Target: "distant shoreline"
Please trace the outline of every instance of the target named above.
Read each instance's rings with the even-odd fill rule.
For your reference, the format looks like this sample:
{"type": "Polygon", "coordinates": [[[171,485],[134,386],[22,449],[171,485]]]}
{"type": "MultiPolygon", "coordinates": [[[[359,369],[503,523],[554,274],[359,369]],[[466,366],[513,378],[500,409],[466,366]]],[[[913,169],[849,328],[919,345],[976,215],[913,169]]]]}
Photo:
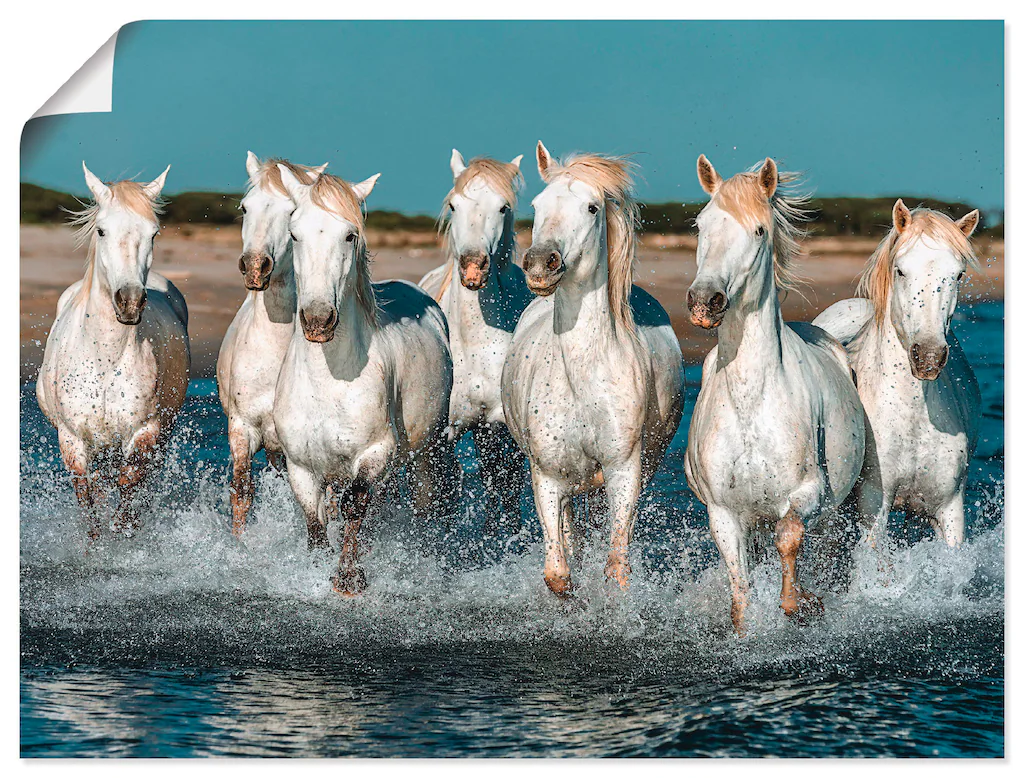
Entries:
{"type": "MultiPolygon", "coordinates": [[[[189,306],[194,378],[212,378],[222,337],[246,293],[236,264],[241,250],[240,223],[219,227],[166,224],[158,238],[154,256],[154,269],[170,278],[183,291],[189,306]]],[[[60,292],[82,277],[85,251],[74,251],[72,229],[56,225],[22,225],[21,230],[20,300],[21,381],[34,380],[60,292]]],[[[688,364],[698,364],[715,342],[715,336],[689,324],[685,308],[686,291],[694,275],[696,239],[693,235],[648,234],[641,239],[636,282],[654,295],[668,311],[688,364]]],[[[791,293],[782,304],[787,320],[808,320],[836,300],[852,295],[856,279],[878,241],[865,237],[815,237],[805,243],[808,256],[798,268],[809,283],[806,299],[791,293]]],[[[444,259],[435,232],[367,231],[375,279],[402,278],[415,282],[444,259]]],[[[982,270],[970,273],[961,300],[967,302],[1004,299],[1003,240],[983,236],[973,241],[982,270]]],[[[519,232],[521,248],[529,244],[529,232],[519,232]]]]}

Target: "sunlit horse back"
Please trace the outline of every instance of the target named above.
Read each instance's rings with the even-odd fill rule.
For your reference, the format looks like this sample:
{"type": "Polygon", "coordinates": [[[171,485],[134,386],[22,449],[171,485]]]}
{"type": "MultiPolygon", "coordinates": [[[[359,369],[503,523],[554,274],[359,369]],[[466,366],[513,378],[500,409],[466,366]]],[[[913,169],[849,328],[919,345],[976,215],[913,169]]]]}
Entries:
{"type": "Polygon", "coordinates": [[[140,527],[139,504],[147,477],[159,461],[187,391],[190,363],[186,304],[172,283],[151,269],[166,170],[148,185],[129,181],[105,184],[82,165],[94,203],[75,215],[80,245],[88,243],[88,259],[84,279],[69,287],[59,299],[56,318],[49,334],[37,384],[37,399],[45,415],[57,429],[62,459],[71,473],[77,499],[88,518],[90,539],[98,538],[107,489],[116,483],[120,500],[111,526],[115,532],[131,534],[140,527]]]}

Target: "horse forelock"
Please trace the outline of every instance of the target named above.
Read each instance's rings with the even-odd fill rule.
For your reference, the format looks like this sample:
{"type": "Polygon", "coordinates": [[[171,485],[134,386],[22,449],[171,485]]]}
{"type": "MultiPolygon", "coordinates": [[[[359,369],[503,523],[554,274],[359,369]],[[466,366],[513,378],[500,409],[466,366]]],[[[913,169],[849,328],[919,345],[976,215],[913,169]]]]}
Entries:
{"type": "Polygon", "coordinates": [[[884,322],[889,306],[897,257],[923,237],[927,237],[945,244],[967,267],[978,268],[978,262],[969,238],[964,234],[953,219],[938,211],[921,207],[911,211],[911,222],[901,233],[893,226],[875,249],[859,279],[856,294],[871,301],[874,307],[876,325],[881,326],[884,322]]]}
{"type": "Polygon", "coordinates": [[[808,195],[799,191],[803,176],[795,172],[779,172],[777,187],[771,198],[767,197],[759,184],[758,173],[762,166],[761,162],[747,171],[738,174],[722,182],[712,199],[746,228],[751,229],[760,224],[769,230],[773,248],[773,273],[777,288],[783,291],[795,291],[804,283],[796,272],[796,264],[803,255],[802,242],[808,231],[802,226],[809,218],[808,195]]]}
{"type": "Polygon", "coordinates": [[[261,162],[256,174],[248,183],[247,192],[258,186],[261,190],[270,194],[274,194],[288,198],[289,194],[283,182],[279,165],[284,166],[300,181],[307,182],[309,173],[315,171],[314,167],[290,162],[281,158],[269,158],[261,162]]]}
{"type": "Polygon", "coordinates": [[[639,207],[635,197],[633,172],[636,167],[629,158],[586,153],[570,155],[557,163],[550,164],[543,178],[548,184],[563,175],[576,179],[596,190],[604,200],[606,213],[608,258],[608,293],[610,309],[617,323],[629,336],[636,337],[636,331],[630,301],[636,262],[637,233],[640,222],[639,207]]]}

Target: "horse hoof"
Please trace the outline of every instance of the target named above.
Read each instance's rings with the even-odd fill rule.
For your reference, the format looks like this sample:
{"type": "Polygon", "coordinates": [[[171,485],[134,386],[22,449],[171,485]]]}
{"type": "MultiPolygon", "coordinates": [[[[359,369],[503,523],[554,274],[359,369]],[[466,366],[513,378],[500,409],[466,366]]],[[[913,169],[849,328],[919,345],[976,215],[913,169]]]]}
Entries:
{"type": "Polygon", "coordinates": [[[630,586],[629,577],[632,569],[627,565],[608,565],[605,570],[605,576],[607,581],[616,583],[620,589],[624,591],[628,590],[630,586]]]}
{"type": "Polygon", "coordinates": [[[550,591],[563,600],[572,596],[573,592],[573,587],[570,575],[567,574],[563,575],[545,575],[545,581],[550,591]]]}
{"type": "Polygon", "coordinates": [[[358,569],[336,573],[332,578],[332,588],[335,593],[345,597],[355,597],[360,595],[367,587],[365,576],[362,570],[358,569]]]}
{"type": "Polygon", "coordinates": [[[783,601],[781,606],[787,617],[794,619],[799,626],[805,626],[812,621],[822,617],[824,613],[824,608],[822,600],[812,593],[798,589],[794,597],[783,601]]]}

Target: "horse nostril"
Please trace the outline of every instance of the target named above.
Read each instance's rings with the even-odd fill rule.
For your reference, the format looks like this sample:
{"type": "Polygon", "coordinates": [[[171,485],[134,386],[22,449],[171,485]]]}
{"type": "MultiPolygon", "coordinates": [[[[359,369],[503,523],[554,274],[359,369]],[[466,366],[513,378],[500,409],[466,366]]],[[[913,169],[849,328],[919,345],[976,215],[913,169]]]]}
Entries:
{"type": "Polygon", "coordinates": [[[915,344],[911,346],[911,358],[915,363],[920,362],[920,350],[919,345],[915,344]]]}
{"type": "Polygon", "coordinates": [[[138,303],[138,307],[140,310],[146,305],[147,299],[147,294],[145,290],[143,290],[139,299],[138,303]]]}
{"type": "Polygon", "coordinates": [[[949,352],[948,346],[942,350],[941,355],[939,362],[939,368],[944,367],[948,360],[949,352]]]}
{"type": "Polygon", "coordinates": [[[726,305],[726,300],[725,295],[720,292],[716,292],[711,298],[709,302],[709,310],[715,314],[722,312],[726,305]]]}
{"type": "Polygon", "coordinates": [[[272,260],[268,257],[264,257],[260,264],[260,271],[261,275],[269,275],[272,270],[272,260]]]}
{"type": "Polygon", "coordinates": [[[333,328],[336,323],[337,319],[337,313],[336,309],[332,308],[324,324],[324,329],[329,329],[333,328]]]}
{"type": "Polygon", "coordinates": [[[692,290],[687,290],[687,296],[686,301],[688,309],[692,310],[696,303],[692,290]]]}
{"type": "Polygon", "coordinates": [[[549,255],[547,262],[548,269],[554,271],[558,269],[561,265],[561,258],[560,253],[556,251],[552,251],[549,255]]]}
{"type": "Polygon", "coordinates": [[[246,271],[246,265],[245,256],[244,254],[239,257],[238,263],[239,271],[244,274],[246,271]]]}

